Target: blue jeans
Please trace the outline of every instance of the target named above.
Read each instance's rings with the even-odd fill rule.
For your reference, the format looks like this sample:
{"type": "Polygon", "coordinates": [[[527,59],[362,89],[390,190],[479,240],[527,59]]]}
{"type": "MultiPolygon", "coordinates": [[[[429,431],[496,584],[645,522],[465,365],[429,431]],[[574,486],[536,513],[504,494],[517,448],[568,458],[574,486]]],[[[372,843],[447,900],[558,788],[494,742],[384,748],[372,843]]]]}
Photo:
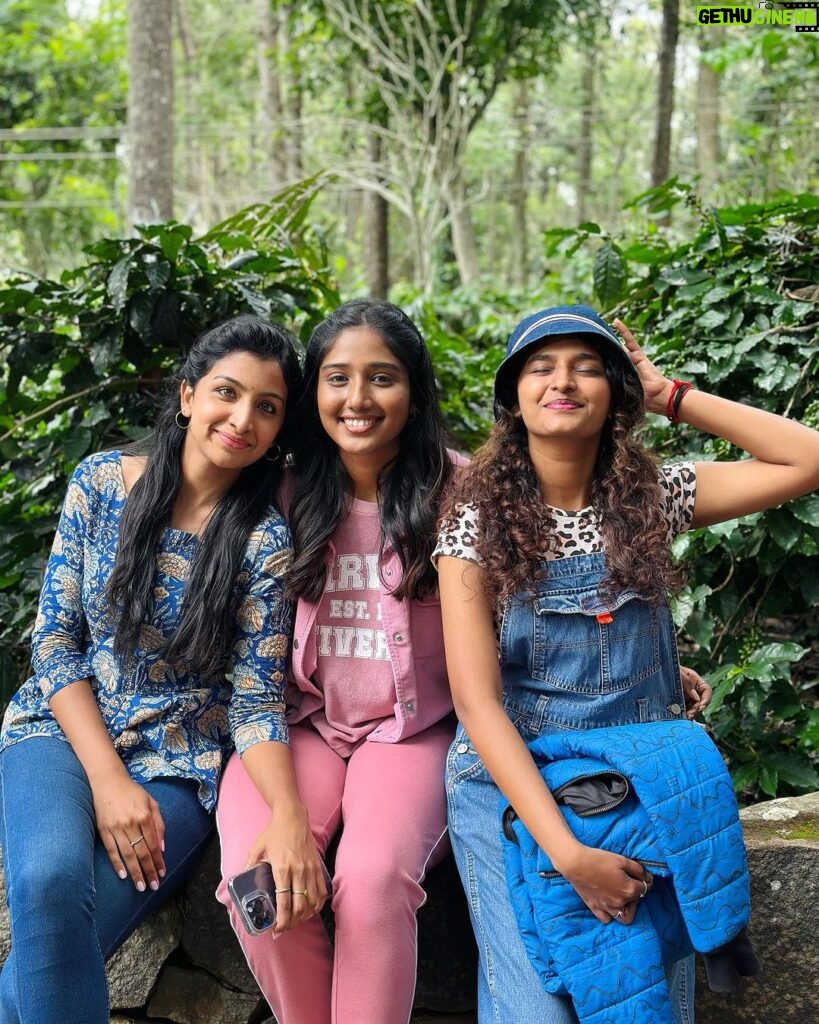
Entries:
{"type": "Polygon", "coordinates": [[[84,770],[68,742],[52,737],[33,737],[8,746],[0,755],[0,832],[11,929],[11,950],[0,975],[0,1024],[109,1024],[109,1009],[104,962],[149,914],[155,911],[189,875],[212,830],[213,820],[198,801],[196,784],[186,779],[157,778],[144,786],[159,804],[166,828],[165,853],[166,875],[157,891],[138,892],[130,879],[118,878],[97,835],[91,792],[84,770]]]}
{"type": "MultiPolygon", "coordinates": [[[[478,1024],[578,1024],[570,998],[551,994],[544,989],[519,936],[517,921],[510,901],[500,842],[499,792],[460,725],[447,757],[446,782],[450,839],[466,895],[479,951],[478,1024]]],[[[692,1024],[694,988],[693,957],[675,964],[667,971],[676,1024],[692,1024]]]]}
{"type": "MultiPolygon", "coordinates": [[[[572,555],[549,562],[546,578],[538,581],[534,598],[522,595],[511,600],[504,609],[499,644],[505,710],[526,743],[550,730],[581,729],[682,718],[684,705],[673,625],[667,604],[642,601],[634,591],[623,590],[611,597],[601,596],[600,585],[607,572],[603,554],[572,555]]],[[[509,897],[500,844],[499,819],[500,793],[460,727],[447,759],[448,820],[452,845],[467,895],[479,949],[479,1024],[574,1024],[577,1019],[569,999],[545,992],[524,950],[509,897]]],[[[677,1024],[689,1024],[693,1018],[693,973],[691,961],[682,961],[668,971],[677,1024]]]]}
{"type": "Polygon", "coordinates": [[[459,725],[447,759],[446,782],[450,839],[466,895],[479,952],[478,997],[478,1020],[483,1024],[578,1024],[570,999],[549,993],[543,987],[522,943],[509,896],[500,842],[499,792],[459,725]]]}

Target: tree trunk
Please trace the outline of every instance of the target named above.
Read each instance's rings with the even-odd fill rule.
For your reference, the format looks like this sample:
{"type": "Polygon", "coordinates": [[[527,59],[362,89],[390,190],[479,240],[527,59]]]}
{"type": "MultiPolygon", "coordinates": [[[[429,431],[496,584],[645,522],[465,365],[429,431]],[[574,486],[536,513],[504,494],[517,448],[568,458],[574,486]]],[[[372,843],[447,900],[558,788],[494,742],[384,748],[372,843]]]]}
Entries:
{"type": "Polygon", "coordinates": [[[658,83],[656,113],[656,124],[651,181],[654,188],[668,179],[670,168],[671,127],[674,104],[674,85],[676,54],[679,26],[679,0],[662,0],[663,15],[660,46],[658,58],[658,83]]]}
{"type": "Polygon", "coordinates": [[[468,287],[476,281],[480,274],[476,239],[474,228],[466,198],[465,184],[461,168],[454,167],[443,176],[447,183],[444,188],[450,219],[451,239],[461,284],[468,287]]]}
{"type": "Polygon", "coordinates": [[[174,139],[172,35],[173,0],[128,0],[128,71],[129,75],[127,125],[128,169],[128,224],[170,219],[173,214],[173,161],[174,139]]]}
{"type": "Polygon", "coordinates": [[[301,66],[297,49],[292,43],[291,28],[294,15],[292,5],[286,4],[280,6],[280,50],[286,70],[283,103],[287,121],[286,131],[287,175],[289,181],[297,181],[303,178],[302,115],[302,95],[301,66]]]}
{"type": "Polygon", "coordinates": [[[699,177],[699,194],[706,197],[719,178],[720,150],[721,73],[715,70],[709,63],[709,53],[724,44],[724,32],[722,26],[708,26],[699,32],[700,57],[698,63],[696,99],[697,166],[699,177]]]}
{"type": "Polygon", "coordinates": [[[479,267],[477,245],[474,228],[469,209],[465,204],[463,196],[459,196],[450,207],[452,239],[461,284],[468,287],[476,281],[479,276],[479,267]]]}
{"type": "Polygon", "coordinates": [[[529,93],[527,80],[519,80],[517,90],[517,105],[518,130],[514,156],[511,197],[513,228],[511,248],[511,279],[514,286],[522,288],[526,286],[528,274],[528,224],[527,209],[528,187],[528,151],[530,143],[529,104],[529,93]]]}
{"type": "Polygon", "coordinates": [[[260,89],[259,98],[259,124],[262,146],[263,162],[263,188],[268,191],[275,191],[281,187],[287,176],[287,163],[282,140],[281,124],[282,120],[282,101],[279,74],[279,15],[274,13],[272,0],[257,0],[257,24],[258,28],[257,57],[260,89]]]}
{"type": "Polygon", "coordinates": [[[759,81],[765,83],[758,93],[758,101],[761,109],[756,120],[761,131],[754,156],[754,163],[757,169],[753,189],[759,200],[765,202],[772,197],[778,186],[779,162],[777,151],[780,145],[781,135],[782,102],[777,94],[779,90],[767,85],[775,73],[768,57],[764,55],[759,81]]]}
{"type": "Polygon", "coordinates": [[[502,244],[500,248],[504,256],[511,248],[511,257],[505,265],[502,257],[498,257],[498,238],[499,234],[498,213],[498,205],[506,200],[499,197],[494,177],[491,173],[485,171],[482,187],[485,197],[486,221],[485,240],[483,244],[483,253],[485,265],[492,268],[503,266],[511,281],[511,273],[510,269],[516,259],[515,246],[507,246],[506,241],[506,234],[505,230],[502,244]]]}
{"type": "MultiPolygon", "coordinates": [[[[389,286],[389,235],[388,202],[380,192],[374,189],[366,189],[363,196],[364,228],[363,251],[364,255],[365,277],[369,294],[377,298],[386,298],[389,286]]],[[[374,179],[382,184],[380,168],[382,156],[382,142],[380,134],[376,131],[370,131],[367,140],[368,162],[371,166],[374,179]]]]}
{"type": "Polygon", "coordinates": [[[584,59],[581,83],[581,114],[580,135],[578,147],[578,221],[582,223],[588,219],[588,201],[591,195],[593,186],[593,128],[594,120],[597,48],[592,39],[592,44],[584,48],[584,59]]]}
{"type": "Polygon", "coordinates": [[[195,114],[198,104],[200,84],[196,61],[196,43],[191,27],[186,0],[173,0],[176,17],[176,25],[182,53],[181,95],[179,104],[181,116],[179,148],[182,160],[182,174],[181,179],[182,193],[181,202],[189,217],[193,217],[199,198],[203,191],[199,172],[201,160],[199,140],[195,131],[191,132],[190,123],[195,114]]]}

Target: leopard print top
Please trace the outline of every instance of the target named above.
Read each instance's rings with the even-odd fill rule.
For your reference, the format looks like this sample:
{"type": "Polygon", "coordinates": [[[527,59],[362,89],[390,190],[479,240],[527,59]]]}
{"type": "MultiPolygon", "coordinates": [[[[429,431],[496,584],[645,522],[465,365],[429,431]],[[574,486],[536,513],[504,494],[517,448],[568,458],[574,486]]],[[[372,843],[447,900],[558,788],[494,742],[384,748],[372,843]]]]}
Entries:
{"type": "MultiPolygon", "coordinates": [[[[694,464],[689,462],[660,467],[659,479],[664,507],[669,529],[669,540],[690,528],[694,507],[696,488],[696,474],[694,464]]],[[[557,549],[547,555],[550,559],[573,555],[595,553],[602,550],[602,539],[595,510],[589,507],[576,511],[565,511],[550,506],[550,512],[556,524],[557,549]]],[[[443,526],[431,559],[436,563],[439,556],[444,555],[481,563],[476,551],[477,523],[476,509],[470,505],[463,505],[443,526]]]]}

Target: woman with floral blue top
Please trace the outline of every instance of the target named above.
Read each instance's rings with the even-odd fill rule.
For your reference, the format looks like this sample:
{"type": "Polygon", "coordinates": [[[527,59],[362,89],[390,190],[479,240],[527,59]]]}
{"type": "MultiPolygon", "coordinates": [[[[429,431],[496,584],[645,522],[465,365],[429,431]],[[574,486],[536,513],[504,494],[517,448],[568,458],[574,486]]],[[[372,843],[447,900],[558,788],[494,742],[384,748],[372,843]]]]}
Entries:
{"type": "MultiPolygon", "coordinates": [[[[227,751],[233,743],[263,795],[273,802],[264,780],[278,778],[277,802],[296,803],[295,786],[280,765],[290,764],[282,691],[293,609],[283,594],[283,578],[292,560],[290,531],[272,502],[287,445],[286,406],[298,398],[302,376],[289,334],[252,316],[241,316],[207,332],[192,348],[146,446],[92,455],[80,464],[71,479],[46,573],[32,640],[34,674],[11,701],[0,742],[0,833],[11,925],[11,951],[0,975],[0,1020],[5,1024],[109,1024],[104,960],[184,881],[211,831],[218,777],[227,751]]],[[[294,862],[318,886],[321,868],[305,821],[303,841],[294,843],[294,862]]]]}

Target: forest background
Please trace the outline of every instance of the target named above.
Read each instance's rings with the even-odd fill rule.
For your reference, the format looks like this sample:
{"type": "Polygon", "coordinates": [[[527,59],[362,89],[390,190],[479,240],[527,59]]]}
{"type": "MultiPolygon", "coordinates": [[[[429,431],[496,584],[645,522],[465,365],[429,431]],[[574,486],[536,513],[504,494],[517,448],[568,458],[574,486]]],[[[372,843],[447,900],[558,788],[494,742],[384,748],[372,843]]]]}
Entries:
{"type": "MultiPolygon", "coordinates": [[[[522,314],[552,302],[583,301],[627,320],[669,373],[819,426],[816,368],[819,331],[819,37],[785,24],[702,24],[695,4],[669,0],[385,0],[260,0],[232,5],[207,0],[3,0],[0,14],[0,703],[27,672],[27,649],[44,564],[68,474],[87,452],[145,434],[169,366],[204,326],[246,308],[285,321],[302,339],[336,302],[362,294],[388,295],[418,320],[431,346],[448,427],[460,448],[472,451],[488,430],[492,371],[509,330],[522,314]]],[[[716,695],[707,717],[744,799],[819,789],[819,495],[783,508],[686,535],[675,543],[689,565],[689,583],[674,605],[685,660],[708,676],[716,695]]],[[[727,443],[705,440],[651,416],[644,439],[665,457],[735,457],[727,443]]],[[[773,22],[787,4],[752,3],[773,22]]]]}

